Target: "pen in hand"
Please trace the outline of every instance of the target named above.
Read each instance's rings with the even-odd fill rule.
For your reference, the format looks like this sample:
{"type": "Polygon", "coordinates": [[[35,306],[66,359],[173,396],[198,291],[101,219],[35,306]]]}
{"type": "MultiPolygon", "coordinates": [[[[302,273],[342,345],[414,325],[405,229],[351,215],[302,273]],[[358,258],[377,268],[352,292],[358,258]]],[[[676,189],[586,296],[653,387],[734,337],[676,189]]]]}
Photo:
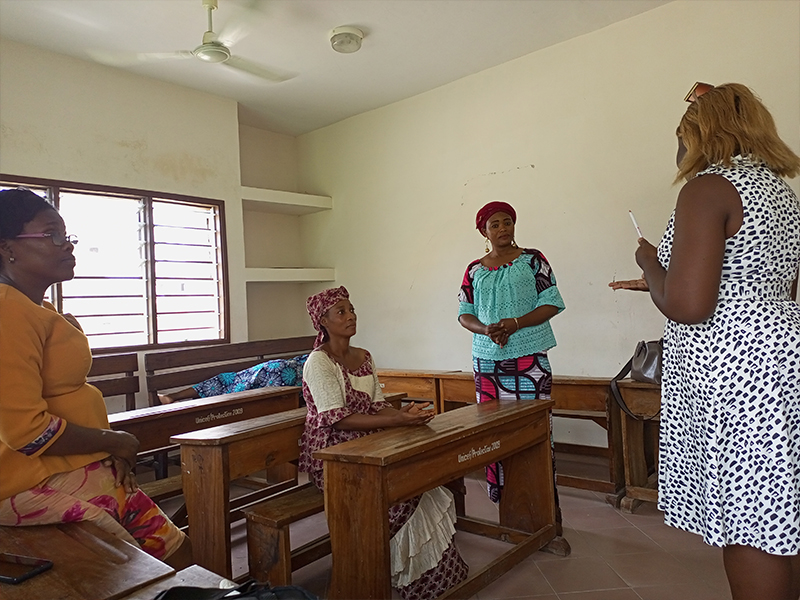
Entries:
{"type": "Polygon", "coordinates": [[[629,215],[632,221],[637,233],[639,238],[643,238],[644,237],[632,212],[632,211],[629,210],[629,215]]]}

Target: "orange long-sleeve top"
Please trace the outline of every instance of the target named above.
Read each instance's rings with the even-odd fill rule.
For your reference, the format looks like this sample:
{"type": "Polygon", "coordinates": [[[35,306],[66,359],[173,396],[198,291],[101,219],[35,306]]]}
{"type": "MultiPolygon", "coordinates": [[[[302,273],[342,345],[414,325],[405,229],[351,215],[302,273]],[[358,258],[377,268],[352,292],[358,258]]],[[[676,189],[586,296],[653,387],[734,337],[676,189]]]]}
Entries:
{"type": "Polygon", "coordinates": [[[0,501],[33,487],[53,474],[70,471],[106,457],[107,453],[60,456],[41,454],[62,434],[67,423],[94,428],[109,429],[105,404],[100,391],[85,380],[93,361],[86,336],[62,316],[47,301],[41,307],[10,285],[0,284],[0,501]]]}

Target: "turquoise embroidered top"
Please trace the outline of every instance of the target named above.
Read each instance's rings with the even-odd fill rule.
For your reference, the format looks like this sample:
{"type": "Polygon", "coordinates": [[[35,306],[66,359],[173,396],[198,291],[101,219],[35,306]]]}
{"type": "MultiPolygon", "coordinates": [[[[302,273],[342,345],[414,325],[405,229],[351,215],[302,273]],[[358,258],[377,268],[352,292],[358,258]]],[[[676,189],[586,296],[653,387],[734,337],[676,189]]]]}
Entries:
{"type": "MultiPolygon", "coordinates": [[[[504,318],[520,317],[543,305],[553,305],[563,312],[565,305],[556,284],[556,279],[548,262],[540,251],[533,249],[524,249],[521,255],[511,262],[496,268],[485,267],[476,259],[466,269],[459,296],[459,315],[466,314],[474,315],[484,324],[495,323],[504,318]]],[[[524,328],[510,336],[507,344],[502,348],[485,335],[473,334],[472,353],[474,357],[499,361],[543,352],[555,346],[556,341],[549,321],[536,326],[524,328]]]]}

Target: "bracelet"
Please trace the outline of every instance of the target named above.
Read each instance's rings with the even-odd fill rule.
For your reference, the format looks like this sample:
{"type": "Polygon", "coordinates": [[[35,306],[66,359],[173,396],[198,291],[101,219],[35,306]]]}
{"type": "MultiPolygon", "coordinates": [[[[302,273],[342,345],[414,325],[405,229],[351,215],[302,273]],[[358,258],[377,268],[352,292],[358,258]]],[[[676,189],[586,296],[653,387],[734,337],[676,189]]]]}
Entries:
{"type": "Polygon", "coordinates": [[[514,320],[516,324],[517,328],[515,332],[520,330],[520,327],[518,319],[515,317],[514,316],[514,320]]]}

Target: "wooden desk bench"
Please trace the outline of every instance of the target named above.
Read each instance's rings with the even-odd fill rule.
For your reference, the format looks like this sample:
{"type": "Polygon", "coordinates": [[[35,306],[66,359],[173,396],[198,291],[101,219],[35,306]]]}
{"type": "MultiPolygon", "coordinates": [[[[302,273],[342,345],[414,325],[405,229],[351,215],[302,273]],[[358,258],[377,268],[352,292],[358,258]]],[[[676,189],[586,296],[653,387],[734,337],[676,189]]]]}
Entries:
{"type": "MultiPolygon", "coordinates": [[[[553,417],[593,420],[607,430],[607,448],[580,445],[556,443],[556,451],[568,454],[584,454],[600,456],[608,461],[608,479],[573,476],[557,472],[558,485],[603,492],[609,495],[607,500],[617,507],[625,484],[624,480],[620,410],[610,396],[609,379],[601,378],[554,376],[551,396],[554,402],[553,417]]],[[[456,371],[427,371],[379,369],[378,376],[385,390],[407,391],[409,396],[435,399],[437,415],[476,402],[474,376],[472,372],[456,371]]]]}
{"type": "Polygon", "coordinates": [[[4,600],[33,600],[38,599],[57,600],[111,600],[123,597],[151,583],[170,576],[175,571],[166,564],[89,522],[17,527],[0,527],[0,551],[47,559],[53,562],[53,568],[16,585],[0,584],[0,597],[4,600]]]}
{"type": "Polygon", "coordinates": [[[87,378],[89,383],[98,388],[105,398],[123,395],[125,399],[125,411],[136,409],[135,394],[139,391],[138,362],[138,355],[134,353],[115,355],[98,355],[92,357],[92,365],[87,378]]]}
{"type": "Polygon", "coordinates": [[[441,598],[468,598],[550,541],[556,534],[549,410],[553,404],[551,400],[487,402],[438,415],[425,427],[393,428],[318,451],[314,457],[324,460],[325,482],[325,508],[328,519],[333,560],[329,600],[388,599],[392,597],[390,569],[388,510],[392,505],[454,480],[490,463],[503,460],[505,468],[505,484],[499,507],[500,524],[466,517],[458,518],[458,528],[515,543],[511,550],[444,594],[441,598]]]}
{"type": "Polygon", "coordinates": [[[623,379],[618,382],[620,394],[630,411],[644,420],[635,419],[620,411],[622,419],[622,444],[624,460],[625,492],[620,504],[620,509],[631,514],[643,501],[657,502],[658,450],[661,401],[660,386],[653,384],[634,381],[630,379],[623,379]]]}
{"type": "MultiPolygon", "coordinates": [[[[184,493],[188,513],[189,529],[196,563],[228,577],[232,576],[230,527],[232,520],[243,517],[242,509],[286,489],[283,485],[270,486],[232,501],[230,497],[231,481],[273,466],[299,460],[299,442],[305,425],[306,407],[175,436],[171,442],[180,444],[184,493]]],[[[300,510],[284,516],[286,524],[307,516],[300,510]]],[[[398,402],[405,394],[388,394],[387,401],[398,402]]]]}
{"type": "Polygon", "coordinates": [[[441,412],[440,407],[439,389],[438,378],[445,373],[450,373],[454,371],[427,371],[392,369],[378,369],[377,373],[383,393],[404,392],[411,398],[430,400],[437,414],[441,412]]]}
{"type": "MultiPolygon", "coordinates": [[[[218,396],[151,407],[109,415],[109,421],[112,429],[126,431],[136,436],[140,443],[140,454],[168,450],[171,436],[294,409],[300,407],[300,387],[279,387],[255,389],[218,396]]],[[[182,493],[182,476],[167,477],[166,466],[162,464],[161,477],[153,482],[143,483],[141,487],[154,500],[158,501],[182,493]]],[[[273,480],[296,479],[296,473],[285,469],[274,475],[273,480]]],[[[183,512],[178,512],[173,520],[180,526],[182,522],[183,512]]]]}
{"type": "Polygon", "coordinates": [[[299,441],[304,428],[306,407],[175,436],[171,440],[180,444],[184,494],[188,513],[189,529],[196,563],[212,571],[228,577],[232,576],[230,527],[232,520],[231,512],[281,490],[266,488],[255,498],[248,494],[246,498],[232,501],[230,495],[230,481],[273,466],[299,459],[299,441]]]}

